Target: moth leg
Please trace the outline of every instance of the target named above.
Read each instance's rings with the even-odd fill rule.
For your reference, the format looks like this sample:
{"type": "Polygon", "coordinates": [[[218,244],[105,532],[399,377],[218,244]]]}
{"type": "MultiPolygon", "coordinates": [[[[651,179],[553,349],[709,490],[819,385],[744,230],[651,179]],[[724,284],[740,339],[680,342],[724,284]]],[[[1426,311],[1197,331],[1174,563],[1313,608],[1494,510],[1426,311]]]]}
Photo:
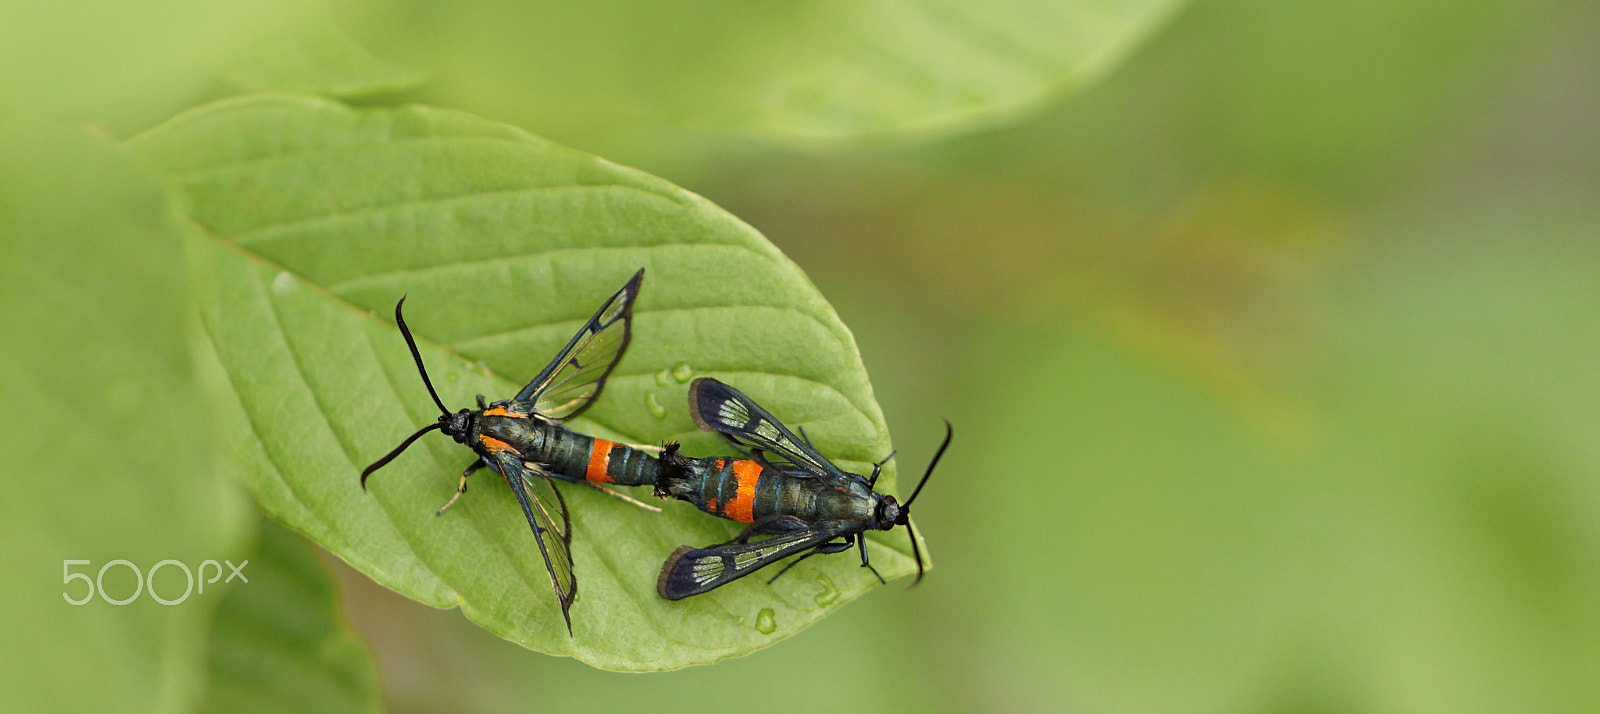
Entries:
{"type": "Polygon", "coordinates": [[[873,488],[881,473],[882,468],[884,464],[895,456],[898,450],[892,450],[887,456],[873,464],[874,468],[871,477],[867,480],[867,485],[869,489],[873,488]]]}
{"type": "Polygon", "coordinates": [[[659,513],[662,509],[639,501],[626,494],[601,485],[596,483],[585,480],[576,482],[590,487],[644,509],[659,513]]]}
{"type": "Polygon", "coordinates": [[[867,541],[865,537],[861,535],[859,544],[861,555],[862,567],[869,568],[882,584],[887,584],[879,572],[869,563],[867,550],[865,546],[867,541]]]}
{"type": "Polygon", "coordinates": [[[852,536],[845,536],[845,540],[839,542],[825,543],[802,555],[792,561],[766,582],[770,584],[793,567],[807,558],[820,553],[838,553],[849,549],[853,544],[852,536]]]}
{"type": "Polygon", "coordinates": [[[455,494],[442,506],[436,511],[436,515],[440,515],[454,503],[467,489],[468,477],[478,469],[482,467],[485,463],[481,458],[471,463],[462,473],[458,487],[455,494]]]}

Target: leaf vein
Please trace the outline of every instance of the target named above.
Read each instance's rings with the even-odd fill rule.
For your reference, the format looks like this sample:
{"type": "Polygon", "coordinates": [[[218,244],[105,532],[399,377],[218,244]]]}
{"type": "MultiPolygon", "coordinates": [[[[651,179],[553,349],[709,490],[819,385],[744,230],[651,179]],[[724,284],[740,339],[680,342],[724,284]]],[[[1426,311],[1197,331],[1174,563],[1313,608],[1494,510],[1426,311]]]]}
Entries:
{"type": "Polygon", "coordinates": [[[232,233],[232,237],[242,244],[258,244],[270,241],[279,236],[268,236],[249,240],[250,236],[282,229],[284,236],[294,235],[289,229],[319,225],[334,225],[403,208],[437,206],[444,206],[454,203],[464,203],[477,199],[522,195],[535,195],[565,191],[581,192],[585,191],[618,190],[665,198],[678,205],[685,205],[669,195],[635,186],[619,184],[557,184],[544,186],[528,186],[488,190],[476,190],[468,193],[410,198],[400,201],[364,206],[328,213],[320,213],[290,220],[269,223],[232,233]]]}

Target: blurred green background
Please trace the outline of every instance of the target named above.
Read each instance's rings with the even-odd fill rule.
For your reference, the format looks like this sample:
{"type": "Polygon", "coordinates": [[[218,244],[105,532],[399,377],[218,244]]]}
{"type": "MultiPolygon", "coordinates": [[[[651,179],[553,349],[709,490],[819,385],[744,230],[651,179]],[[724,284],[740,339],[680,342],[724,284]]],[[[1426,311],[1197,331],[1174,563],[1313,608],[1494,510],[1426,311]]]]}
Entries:
{"type": "MultiPolygon", "coordinates": [[[[837,112],[871,96],[897,108],[912,105],[829,63],[783,64],[834,5],[749,17],[716,2],[645,12],[624,1],[586,8],[373,2],[339,6],[340,39],[309,45],[363,71],[362,92],[297,79],[290,60],[263,53],[225,73],[172,58],[210,56],[325,21],[327,8],[244,4],[227,12],[169,1],[172,18],[130,27],[101,12],[74,33],[18,2],[0,5],[43,51],[8,44],[0,117],[46,117],[120,138],[206,98],[257,88],[317,90],[363,102],[416,101],[468,109],[660,176],[701,194],[758,228],[806,270],[853,330],[896,440],[901,468],[920,473],[951,418],[956,441],[916,508],[936,566],[915,592],[893,582],[799,635],[748,657],[674,673],[624,676],[521,650],[448,613],[407,602],[333,562],[352,624],[371,646],[389,711],[649,710],[653,711],[1582,712],[1600,707],[1600,200],[1600,5],[1560,0],[1319,4],[1229,0],[1147,7],[1100,56],[992,88],[1005,102],[959,94],[910,111],[837,112]],[[835,110],[783,113],[807,97],[722,107],[785,68],[815,86],[858,88],[814,103],[835,110]],[[524,54],[490,52],[525,23],[537,25],[524,54]],[[208,35],[184,56],[159,38],[208,35]],[[697,34],[740,33],[743,42],[701,43],[697,34]],[[771,51],[750,25],[792,41],[771,51]],[[617,58],[636,48],[653,75],[617,58]],[[84,70],[109,56],[139,60],[84,70]]],[[[1044,58],[1055,36],[1042,24],[1032,38],[999,37],[1044,58]]],[[[968,23],[992,16],[982,4],[927,4],[968,23]]],[[[934,35],[882,38],[884,52],[934,35]]],[[[0,260],[28,250],[14,235],[0,260]]],[[[995,16],[1029,3],[995,3],[995,16]]]]}

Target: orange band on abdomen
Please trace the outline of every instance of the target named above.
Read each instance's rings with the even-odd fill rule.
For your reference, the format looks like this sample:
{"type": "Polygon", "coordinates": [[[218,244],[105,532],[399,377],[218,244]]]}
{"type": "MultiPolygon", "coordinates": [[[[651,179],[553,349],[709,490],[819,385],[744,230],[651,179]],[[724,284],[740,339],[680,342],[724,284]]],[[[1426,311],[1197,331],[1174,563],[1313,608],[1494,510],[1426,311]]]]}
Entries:
{"type": "Polygon", "coordinates": [[[614,481],[608,473],[609,453],[615,443],[602,439],[596,438],[591,449],[590,459],[587,466],[585,477],[588,481],[598,483],[613,483],[614,481]]]}
{"type": "Polygon", "coordinates": [[[733,472],[737,480],[737,488],[735,496],[726,503],[723,514],[727,517],[738,522],[753,523],[753,510],[759,477],[763,467],[757,461],[745,459],[732,462],[733,472]]]}
{"type": "Polygon", "coordinates": [[[499,453],[509,451],[515,451],[515,448],[506,442],[495,438],[484,435],[479,435],[479,441],[484,447],[492,453],[499,453]]]}

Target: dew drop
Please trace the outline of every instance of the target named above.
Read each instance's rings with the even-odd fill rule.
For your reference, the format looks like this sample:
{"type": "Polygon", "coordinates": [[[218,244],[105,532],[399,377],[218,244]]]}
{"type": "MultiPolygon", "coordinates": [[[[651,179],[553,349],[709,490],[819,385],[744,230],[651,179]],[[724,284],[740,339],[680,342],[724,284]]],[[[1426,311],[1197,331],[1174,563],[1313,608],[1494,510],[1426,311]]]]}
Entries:
{"type": "Polygon", "coordinates": [[[296,282],[292,275],[287,271],[280,271],[275,277],[272,284],[272,288],[275,293],[279,295],[285,295],[290,293],[296,286],[296,282]]]}
{"type": "Polygon", "coordinates": [[[646,407],[653,416],[658,419],[664,419],[667,413],[665,407],[660,404],[654,392],[646,393],[645,400],[646,407]]]}
{"type": "Polygon", "coordinates": [[[831,581],[825,574],[818,574],[817,581],[822,590],[815,597],[815,602],[820,606],[826,606],[834,602],[839,596],[839,591],[831,581]]]}
{"type": "Polygon", "coordinates": [[[664,369],[655,374],[655,381],[657,385],[663,387],[668,386],[671,375],[671,371],[664,369]]]}
{"type": "Polygon", "coordinates": [[[694,375],[694,370],[686,363],[680,362],[671,369],[671,376],[679,383],[686,383],[692,379],[694,375]]]}
{"type": "Polygon", "coordinates": [[[771,608],[764,608],[759,611],[755,625],[755,629],[763,634],[771,634],[776,630],[775,611],[771,608]]]}

